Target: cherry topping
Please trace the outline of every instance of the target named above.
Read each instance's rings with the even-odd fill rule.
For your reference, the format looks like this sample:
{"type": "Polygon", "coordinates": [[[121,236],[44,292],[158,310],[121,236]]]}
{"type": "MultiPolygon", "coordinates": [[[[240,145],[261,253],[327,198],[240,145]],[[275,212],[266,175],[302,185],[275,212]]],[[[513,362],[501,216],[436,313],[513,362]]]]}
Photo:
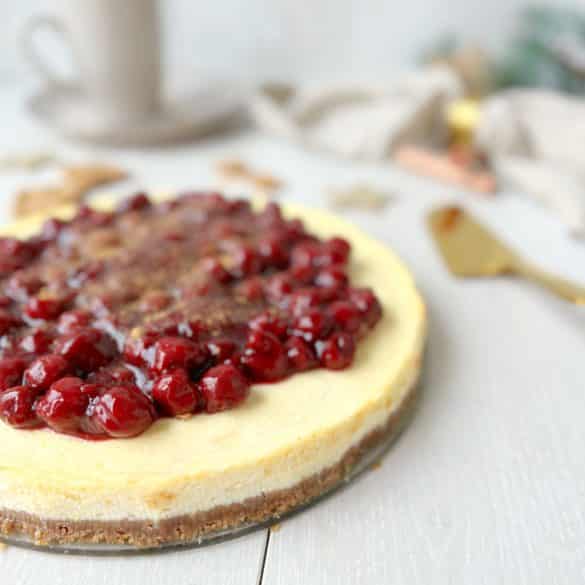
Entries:
{"type": "Polygon", "coordinates": [[[285,377],[287,370],[287,362],[286,353],[282,344],[276,337],[267,331],[261,330],[252,330],[249,334],[244,353],[241,358],[241,362],[256,381],[275,381],[285,377]]]}
{"type": "Polygon", "coordinates": [[[163,412],[172,416],[193,412],[197,407],[199,403],[199,397],[196,388],[191,382],[187,373],[184,369],[178,368],[156,380],[152,390],[152,396],[163,412]]]}
{"type": "Polygon", "coordinates": [[[267,295],[274,300],[280,300],[292,293],[297,284],[294,278],[289,273],[278,273],[268,279],[265,287],[267,295]]]}
{"type": "Polygon", "coordinates": [[[4,335],[8,333],[12,329],[20,325],[21,321],[16,317],[8,311],[4,309],[0,309],[0,335],[4,335]]]}
{"type": "Polygon", "coordinates": [[[141,366],[152,362],[154,355],[154,344],[160,336],[156,331],[150,330],[143,333],[141,337],[131,337],[127,339],[124,347],[123,354],[124,359],[129,363],[136,366],[141,366]]]}
{"type": "Polygon", "coordinates": [[[293,328],[293,333],[309,342],[313,342],[327,335],[331,327],[331,322],[327,315],[318,309],[312,309],[302,314],[294,321],[293,328]]]}
{"type": "Polygon", "coordinates": [[[199,387],[205,401],[207,413],[214,413],[234,407],[245,399],[249,392],[249,383],[240,371],[232,365],[223,364],[212,368],[205,373],[200,382],[199,387]]]}
{"type": "Polygon", "coordinates": [[[319,341],[316,345],[318,354],[322,365],[328,369],[335,370],[343,369],[347,367],[352,363],[355,350],[355,343],[353,337],[347,333],[343,332],[336,332],[328,339],[324,341],[319,341]]]}
{"type": "Polygon", "coordinates": [[[76,329],[85,327],[90,324],[92,317],[90,313],[80,309],[73,310],[62,313],[58,322],[58,330],[63,333],[69,333],[76,329]]]}
{"type": "Polygon", "coordinates": [[[48,320],[54,320],[61,314],[64,308],[64,304],[62,299],[45,297],[47,298],[37,297],[32,297],[25,306],[25,311],[28,316],[33,319],[48,320]]]}
{"type": "Polygon", "coordinates": [[[63,230],[67,225],[66,222],[57,218],[48,218],[43,224],[41,234],[44,240],[48,241],[56,239],[63,230]]]}
{"type": "Polygon", "coordinates": [[[47,329],[35,329],[30,333],[21,338],[18,344],[18,346],[22,351],[35,354],[37,355],[47,353],[53,340],[52,334],[47,329]]]}
{"type": "Polygon", "coordinates": [[[321,269],[315,279],[315,284],[318,286],[328,288],[344,288],[348,283],[348,277],[344,269],[338,265],[335,265],[321,269]]]}
{"type": "Polygon", "coordinates": [[[0,419],[12,426],[18,428],[35,428],[41,425],[41,421],[37,417],[34,409],[34,405],[37,394],[34,389],[24,386],[16,386],[0,393],[0,419]]]}
{"type": "Polygon", "coordinates": [[[46,389],[54,382],[65,375],[69,368],[69,363],[62,357],[58,355],[51,354],[38,357],[24,372],[23,378],[24,384],[32,388],[39,389],[46,389]]]}
{"type": "Polygon", "coordinates": [[[136,387],[122,386],[116,386],[104,390],[102,394],[96,398],[91,407],[91,421],[96,427],[109,436],[120,438],[137,436],[151,426],[155,419],[154,409],[148,398],[136,387]]]}
{"type": "Polygon", "coordinates": [[[73,433],[81,430],[81,422],[86,413],[89,402],[89,396],[83,389],[84,383],[81,379],[73,377],[65,377],[52,384],[48,391],[37,401],[36,408],[37,415],[49,426],[58,432],[73,433]]]}
{"type": "Polygon", "coordinates": [[[233,254],[233,265],[231,271],[236,278],[241,278],[259,273],[262,269],[263,262],[261,257],[252,247],[243,245],[236,248],[233,254]]]}
{"type": "Polygon", "coordinates": [[[351,248],[349,243],[344,239],[339,237],[335,237],[325,242],[325,254],[328,264],[345,264],[348,260],[351,248]]]}
{"type": "Polygon", "coordinates": [[[24,359],[16,357],[9,357],[0,360],[0,392],[4,391],[13,386],[19,385],[22,379],[22,375],[27,365],[26,361],[24,359]]]}
{"type": "Polygon", "coordinates": [[[241,281],[237,288],[237,294],[249,301],[259,301],[264,297],[263,282],[261,278],[257,277],[254,277],[241,281]]]}
{"type": "Polygon", "coordinates": [[[118,207],[119,212],[138,211],[143,210],[151,207],[152,205],[151,201],[145,193],[138,193],[134,195],[121,201],[120,205],[118,207]]]}
{"type": "Polygon", "coordinates": [[[237,347],[235,343],[228,339],[215,339],[206,343],[206,349],[211,356],[218,364],[228,359],[233,354],[237,347]]]}
{"type": "Polygon", "coordinates": [[[348,301],[336,301],[329,306],[328,311],[332,318],[336,326],[345,331],[351,333],[357,332],[360,328],[361,324],[361,316],[359,311],[355,305],[348,301]]]}
{"type": "Polygon", "coordinates": [[[272,267],[279,268],[283,268],[288,264],[289,256],[287,251],[281,240],[275,237],[268,237],[258,241],[258,252],[266,264],[272,267]]]}
{"type": "Polygon", "coordinates": [[[58,339],[55,348],[58,354],[62,355],[69,363],[83,371],[88,372],[96,370],[109,362],[117,354],[116,345],[113,339],[107,333],[94,328],[88,327],[74,330],[58,339]]]}
{"type": "Polygon", "coordinates": [[[287,322],[277,315],[269,311],[265,311],[256,317],[252,319],[249,323],[250,328],[256,330],[267,331],[276,337],[281,339],[286,335],[287,329],[287,322]]]}
{"type": "Polygon", "coordinates": [[[90,374],[87,379],[91,384],[108,385],[135,385],[136,381],[136,376],[131,370],[123,365],[116,365],[114,366],[108,366],[90,374]]]}
{"type": "Polygon", "coordinates": [[[38,277],[33,275],[27,275],[20,272],[13,275],[8,282],[5,288],[6,294],[15,300],[22,302],[26,301],[30,296],[38,292],[44,284],[42,280],[38,277]]]}
{"type": "Polygon", "coordinates": [[[319,363],[314,352],[308,344],[304,340],[299,337],[292,337],[285,343],[289,364],[297,371],[305,371],[316,367],[319,363]]]}
{"type": "Polygon", "coordinates": [[[367,288],[362,288],[360,289],[351,289],[349,292],[349,298],[355,305],[365,318],[368,325],[371,326],[375,325],[381,317],[382,313],[382,309],[377,298],[371,289],[367,288]]]}
{"type": "Polygon", "coordinates": [[[231,274],[227,271],[223,265],[218,259],[214,258],[207,258],[203,263],[203,267],[207,274],[216,282],[222,284],[227,284],[232,278],[231,274]]]}
{"type": "Polygon", "coordinates": [[[151,367],[153,371],[160,373],[166,372],[176,368],[181,368],[190,369],[198,367],[205,361],[206,355],[200,346],[193,341],[180,337],[163,337],[156,342],[155,346],[153,363],[151,367]]]}
{"type": "Polygon", "coordinates": [[[323,290],[315,288],[308,287],[306,288],[299,289],[292,294],[290,300],[290,309],[293,315],[299,315],[311,308],[318,307],[321,303],[323,299],[323,290]]]}

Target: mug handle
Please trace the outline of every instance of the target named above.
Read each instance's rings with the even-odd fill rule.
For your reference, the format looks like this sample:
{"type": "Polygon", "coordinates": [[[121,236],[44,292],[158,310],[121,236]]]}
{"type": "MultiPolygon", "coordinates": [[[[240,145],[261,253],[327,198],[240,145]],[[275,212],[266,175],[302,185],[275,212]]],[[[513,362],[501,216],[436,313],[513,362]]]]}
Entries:
{"type": "Polygon", "coordinates": [[[56,73],[43,57],[36,46],[34,38],[39,30],[46,29],[61,37],[65,43],[69,45],[67,30],[59,20],[49,15],[38,15],[31,18],[26,22],[20,33],[19,42],[23,56],[29,64],[36,72],[48,85],[60,87],[71,86],[72,82],[56,73]]]}

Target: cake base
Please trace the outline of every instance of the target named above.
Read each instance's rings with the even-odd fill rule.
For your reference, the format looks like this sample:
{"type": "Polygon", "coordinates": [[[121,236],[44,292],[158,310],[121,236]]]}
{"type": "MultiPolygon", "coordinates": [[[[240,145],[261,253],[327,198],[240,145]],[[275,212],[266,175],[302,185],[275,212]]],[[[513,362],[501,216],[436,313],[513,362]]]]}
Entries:
{"type": "Polygon", "coordinates": [[[271,492],[236,503],[193,514],[166,519],[155,522],[147,520],[95,521],[74,521],[43,519],[26,513],[4,509],[0,511],[0,542],[59,552],[72,552],[104,554],[144,551],[149,549],[172,548],[184,546],[196,546],[236,537],[259,528],[266,527],[305,508],[349,482],[376,461],[393,442],[411,419],[419,392],[416,379],[399,406],[389,417],[385,423],[367,434],[361,441],[349,449],[339,462],[289,488],[271,492]]]}

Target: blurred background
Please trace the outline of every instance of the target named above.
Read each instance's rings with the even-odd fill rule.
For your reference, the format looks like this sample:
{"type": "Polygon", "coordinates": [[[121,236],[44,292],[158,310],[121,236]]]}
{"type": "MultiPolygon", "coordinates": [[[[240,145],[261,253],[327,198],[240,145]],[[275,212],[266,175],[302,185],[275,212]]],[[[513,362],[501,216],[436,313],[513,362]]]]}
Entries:
{"type": "MultiPolygon", "coordinates": [[[[452,33],[462,41],[477,43],[490,50],[501,53],[519,24],[517,16],[527,7],[534,5],[526,0],[411,0],[399,3],[386,0],[313,0],[304,3],[294,0],[222,0],[215,2],[184,0],[166,0],[162,7],[164,38],[163,64],[169,76],[176,78],[207,73],[217,76],[257,81],[268,79],[303,81],[327,78],[352,79],[375,76],[390,76],[409,68],[432,42],[452,33]]],[[[0,79],[21,78],[31,73],[23,64],[18,50],[17,31],[30,15],[52,8],[51,0],[20,0],[16,2],[4,2],[0,30],[0,79]]],[[[547,4],[555,9],[584,7],[582,0],[556,0],[547,4]]],[[[60,44],[47,42],[47,50],[53,49],[55,59],[61,58],[63,52],[60,44]]]]}

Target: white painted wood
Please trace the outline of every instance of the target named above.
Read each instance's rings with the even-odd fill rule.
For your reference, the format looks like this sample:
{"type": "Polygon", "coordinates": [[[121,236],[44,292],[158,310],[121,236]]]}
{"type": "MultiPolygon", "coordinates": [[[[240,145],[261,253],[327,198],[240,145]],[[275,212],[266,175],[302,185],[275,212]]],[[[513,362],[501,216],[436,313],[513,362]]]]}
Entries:
{"type": "Polygon", "coordinates": [[[0,583],[8,585],[198,585],[206,583],[219,583],[229,585],[256,585],[264,547],[265,533],[259,532],[239,539],[198,549],[137,556],[104,557],[55,554],[9,547],[0,552],[0,583]]]}
{"type": "MultiPolygon", "coordinates": [[[[496,583],[572,585],[585,581],[585,431],[585,314],[581,308],[566,305],[530,285],[511,281],[459,282],[446,274],[424,229],[424,211],[443,200],[460,199],[544,268],[556,269],[568,277],[585,280],[585,246],[569,240],[559,222],[526,199],[511,195],[488,199],[457,193],[387,167],[346,163],[251,134],[211,139],[196,145],[150,151],[92,150],[62,142],[38,129],[19,109],[21,92],[6,89],[0,95],[0,117],[5,131],[0,136],[0,151],[52,144],[67,158],[115,161],[135,172],[129,184],[165,188],[209,185],[214,181],[213,162],[224,157],[241,156],[257,169],[271,172],[286,182],[284,198],[316,205],[323,204],[325,188],[364,180],[398,192],[399,201],[382,214],[351,213],[348,217],[395,248],[409,262],[431,306],[431,335],[425,393],[417,418],[393,450],[384,458],[382,466],[320,505],[286,522],[272,535],[264,578],[264,584],[368,583],[492,585],[496,583]]],[[[218,583],[255,583],[264,542],[263,532],[241,540],[194,551],[134,558],[68,558],[10,549],[0,553],[0,584],[57,585],[73,583],[127,585],[218,583]]],[[[0,207],[6,217],[10,195],[16,187],[51,177],[51,172],[32,177],[0,175],[0,207]]]]}

